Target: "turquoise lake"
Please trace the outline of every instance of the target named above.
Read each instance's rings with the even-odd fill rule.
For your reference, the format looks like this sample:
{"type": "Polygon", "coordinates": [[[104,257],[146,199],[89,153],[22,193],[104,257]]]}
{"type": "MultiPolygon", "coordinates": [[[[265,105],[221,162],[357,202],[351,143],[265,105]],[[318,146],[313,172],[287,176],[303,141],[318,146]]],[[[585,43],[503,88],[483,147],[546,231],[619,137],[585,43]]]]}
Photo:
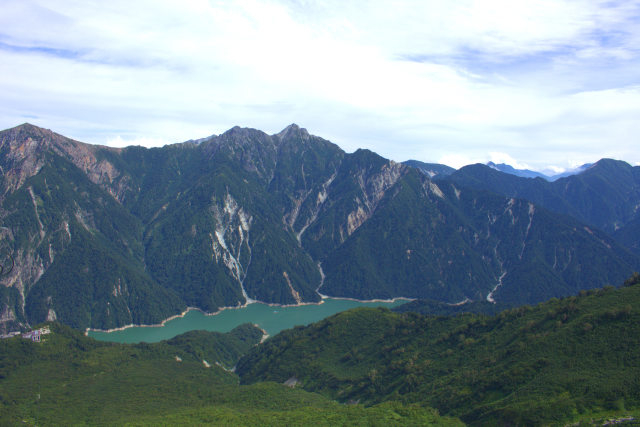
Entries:
{"type": "Polygon", "coordinates": [[[213,315],[207,315],[197,310],[191,310],[183,316],[167,321],[163,326],[151,327],[131,327],[123,330],[108,332],[90,331],[88,335],[98,340],[123,343],[158,342],[192,330],[203,330],[221,332],[227,332],[239,325],[245,323],[256,324],[272,336],[285,329],[300,325],[306,325],[323,319],[336,313],[357,307],[384,307],[391,308],[407,302],[407,300],[397,300],[393,302],[363,302],[343,299],[325,298],[322,304],[314,304],[288,307],[271,306],[261,303],[254,303],[242,308],[230,308],[213,315]]]}

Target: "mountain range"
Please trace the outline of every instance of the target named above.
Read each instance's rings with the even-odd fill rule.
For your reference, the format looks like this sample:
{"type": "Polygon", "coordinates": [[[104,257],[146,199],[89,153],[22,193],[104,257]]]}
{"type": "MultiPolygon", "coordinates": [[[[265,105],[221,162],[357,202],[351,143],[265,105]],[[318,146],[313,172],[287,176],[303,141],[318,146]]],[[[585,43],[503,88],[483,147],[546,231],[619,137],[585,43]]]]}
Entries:
{"type": "Polygon", "coordinates": [[[568,170],[564,172],[551,175],[544,174],[544,173],[527,169],[517,169],[510,165],[502,163],[497,164],[491,161],[487,163],[490,168],[509,174],[525,178],[542,178],[548,181],[554,181],[560,178],[566,177],[578,174],[588,169],[593,164],[585,164],[576,168],[568,170]]]}
{"type": "Polygon", "coordinates": [[[566,177],[550,182],[540,179],[527,179],[498,171],[488,166],[478,164],[466,166],[447,176],[447,180],[461,186],[490,191],[505,196],[525,199],[555,212],[571,216],[590,226],[596,227],[606,232],[631,250],[639,253],[640,234],[638,234],[638,225],[640,221],[640,166],[634,167],[623,161],[608,159],[602,159],[579,174],[566,177]]]}
{"type": "MultiPolygon", "coordinates": [[[[634,189],[628,190],[616,180],[637,176],[636,168],[617,174],[620,164],[614,162],[605,182],[617,189],[614,195],[587,180],[581,193],[585,208],[563,211],[534,193],[506,194],[462,170],[430,167],[433,174],[386,159],[366,149],[349,153],[293,124],[273,136],[257,130],[236,127],[220,135],[159,148],[126,147],[121,149],[85,144],[32,125],[26,124],[0,132],[0,253],[15,266],[0,278],[0,328],[5,331],[48,320],[57,320],[77,328],[112,328],[130,324],[152,324],[193,306],[208,312],[257,300],[277,304],[320,302],[322,295],[363,299],[405,297],[430,299],[447,303],[488,300],[509,304],[533,303],[622,280],[640,267],[640,258],[606,233],[617,225],[633,227],[634,189]],[[610,205],[613,201],[628,203],[621,212],[610,205]],[[598,214],[586,208],[602,203],[598,214]]],[[[559,206],[576,204],[568,190],[559,206]]],[[[546,184],[561,186],[564,180],[546,184]]]]}

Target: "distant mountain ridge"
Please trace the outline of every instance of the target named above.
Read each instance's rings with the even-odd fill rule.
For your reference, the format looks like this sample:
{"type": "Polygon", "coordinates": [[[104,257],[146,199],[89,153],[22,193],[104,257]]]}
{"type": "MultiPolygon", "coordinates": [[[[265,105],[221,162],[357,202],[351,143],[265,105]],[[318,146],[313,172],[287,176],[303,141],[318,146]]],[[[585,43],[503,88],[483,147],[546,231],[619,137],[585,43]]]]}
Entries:
{"type": "Polygon", "coordinates": [[[592,163],[586,163],[576,168],[570,169],[560,173],[555,174],[550,176],[550,181],[554,181],[561,178],[568,177],[570,176],[579,174],[585,171],[590,168],[594,164],[592,163]]]}
{"type": "Polygon", "coordinates": [[[293,124],[273,136],[254,129],[235,127],[222,134],[193,142],[155,148],[129,147],[118,149],[84,144],[27,124],[0,132],[0,232],[2,251],[12,253],[17,268],[0,278],[0,328],[7,330],[46,320],[57,320],[79,328],[112,328],[130,324],[154,324],[191,306],[209,312],[258,300],[279,305],[321,301],[321,294],[362,299],[412,297],[455,303],[466,300],[531,303],[622,280],[640,267],[640,258],[623,249],[612,238],[569,217],[558,215],[527,201],[476,190],[453,179],[437,182],[412,167],[387,160],[366,149],[349,153],[293,124]]]}
{"type": "Polygon", "coordinates": [[[465,166],[446,178],[457,185],[490,191],[505,196],[525,199],[556,212],[573,216],[591,226],[600,228],[637,253],[640,236],[637,225],[640,220],[640,167],[634,167],[625,162],[611,159],[602,159],[579,174],[559,179],[553,182],[535,179],[526,179],[497,171],[487,166],[478,164],[465,166]]]}
{"type": "Polygon", "coordinates": [[[503,163],[497,164],[491,161],[486,164],[493,169],[498,170],[502,172],[514,175],[525,178],[542,178],[548,180],[552,179],[550,177],[540,172],[534,171],[527,169],[517,169],[509,165],[503,163]]]}
{"type": "Polygon", "coordinates": [[[447,176],[452,174],[456,169],[443,164],[433,163],[425,163],[420,161],[414,160],[406,160],[403,164],[417,169],[428,176],[433,179],[447,176]]]}
{"type": "Polygon", "coordinates": [[[486,164],[493,169],[509,174],[525,178],[541,178],[551,182],[561,178],[579,174],[583,172],[593,165],[592,163],[585,164],[576,168],[564,171],[564,172],[551,175],[544,174],[544,173],[527,169],[517,169],[512,166],[503,163],[497,164],[491,161],[486,164]]]}
{"type": "MultiPolygon", "coordinates": [[[[509,174],[524,178],[541,178],[548,181],[554,181],[561,178],[579,174],[590,168],[594,164],[588,163],[576,168],[570,169],[563,172],[550,175],[541,172],[528,169],[517,169],[510,165],[503,163],[497,164],[491,161],[485,164],[491,168],[509,174]]],[[[435,163],[427,163],[416,160],[408,160],[402,163],[417,169],[428,176],[433,179],[442,179],[454,173],[456,169],[446,165],[435,163]]]]}

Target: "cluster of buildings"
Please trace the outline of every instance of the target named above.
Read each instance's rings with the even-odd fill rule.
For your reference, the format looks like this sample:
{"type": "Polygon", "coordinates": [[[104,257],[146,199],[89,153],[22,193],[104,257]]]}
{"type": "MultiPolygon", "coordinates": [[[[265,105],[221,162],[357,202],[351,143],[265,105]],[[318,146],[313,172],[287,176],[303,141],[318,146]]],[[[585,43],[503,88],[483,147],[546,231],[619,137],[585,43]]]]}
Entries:
{"type": "Polygon", "coordinates": [[[0,338],[10,338],[16,336],[21,336],[22,338],[30,340],[34,342],[41,342],[41,336],[48,334],[51,332],[48,326],[41,328],[22,333],[20,332],[11,332],[5,335],[0,336],[0,338]]]}

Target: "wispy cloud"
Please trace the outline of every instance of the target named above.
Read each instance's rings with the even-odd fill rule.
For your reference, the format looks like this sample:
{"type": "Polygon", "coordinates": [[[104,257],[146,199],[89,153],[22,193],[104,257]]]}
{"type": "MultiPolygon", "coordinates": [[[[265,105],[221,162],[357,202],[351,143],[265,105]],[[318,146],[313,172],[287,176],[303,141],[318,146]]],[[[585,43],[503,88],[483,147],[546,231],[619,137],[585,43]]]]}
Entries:
{"type": "Polygon", "coordinates": [[[88,142],[120,144],[127,141],[174,142],[219,133],[235,125],[250,126],[274,133],[293,121],[351,151],[364,146],[396,160],[415,159],[446,162],[488,161],[494,153],[506,153],[512,162],[542,168],[551,164],[562,168],[608,156],[639,162],[636,135],[640,134],[640,75],[640,1],[542,0],[534,2],[513,0],[413,1],[386,2],[382,1],[278,1],[264,0],[164,2],[148,1],[47,1],[5,0],[0,18],[0,126],[9,127],[24,121],[24,116],[37,116],[35,123],[88,142]]]}

